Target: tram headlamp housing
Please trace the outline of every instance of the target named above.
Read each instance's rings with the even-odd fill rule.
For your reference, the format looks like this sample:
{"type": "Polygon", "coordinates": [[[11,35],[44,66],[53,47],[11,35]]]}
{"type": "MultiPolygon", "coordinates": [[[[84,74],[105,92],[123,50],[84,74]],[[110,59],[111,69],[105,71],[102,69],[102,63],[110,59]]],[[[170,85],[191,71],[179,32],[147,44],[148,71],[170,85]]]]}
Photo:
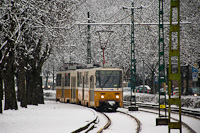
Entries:
{"type": "Polygon", "coordinates": [[[116,95],[116,98],[119,99],[119,95],[116,95]]]}
{"type": "Polygon", "coordinates": [[[104,95],[101,95],[102,100],[104,97],[104,95]]]}

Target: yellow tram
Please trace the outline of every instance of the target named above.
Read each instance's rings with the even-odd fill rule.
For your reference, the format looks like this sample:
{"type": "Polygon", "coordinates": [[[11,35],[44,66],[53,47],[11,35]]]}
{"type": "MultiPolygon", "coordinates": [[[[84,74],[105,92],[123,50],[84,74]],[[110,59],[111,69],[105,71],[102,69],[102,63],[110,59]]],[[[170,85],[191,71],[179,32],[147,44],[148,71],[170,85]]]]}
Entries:
{"type": "Polygon", "coordinates": [[[73,70],[69,70],[57,72],[56,85],[56,100],[59,101],[63,102],[80,104],[85,106],[92,107],[98,109],[102,111],[107,111],[108,109],[115,110],[119,107],[123,107],[123,92],[122,94],[123,88],[122,89],[123,74],[122,69],[114,68],[109,68],[95,67],[97,68],[77,69],[73,70]]]}

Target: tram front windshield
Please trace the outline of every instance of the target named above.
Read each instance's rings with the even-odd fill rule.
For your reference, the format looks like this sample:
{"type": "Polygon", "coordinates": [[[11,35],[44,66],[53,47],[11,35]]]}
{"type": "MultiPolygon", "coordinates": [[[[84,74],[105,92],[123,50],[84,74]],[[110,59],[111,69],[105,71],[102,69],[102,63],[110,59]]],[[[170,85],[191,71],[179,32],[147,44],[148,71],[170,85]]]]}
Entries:
{"type": "Polygon", "coordinates": [[[103,70],[98,70],[100,71],[96,71],[96,88],[118,88],[122,87],[122,73],[121,71],[103,70]]]}

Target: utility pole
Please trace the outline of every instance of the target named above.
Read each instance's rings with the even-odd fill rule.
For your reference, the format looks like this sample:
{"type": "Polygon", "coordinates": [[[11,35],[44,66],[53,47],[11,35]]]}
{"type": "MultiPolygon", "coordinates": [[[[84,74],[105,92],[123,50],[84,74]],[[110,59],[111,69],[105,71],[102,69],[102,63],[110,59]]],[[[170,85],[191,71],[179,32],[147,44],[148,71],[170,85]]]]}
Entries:
{"type": "MultiPolygon", "coordinates": [[[[133,98],[132,93],[134,89],[135,91],[136,81],[136,63],[135,54],[135,50],[134,35],[134,9],[142,9],[142,7],[136,8],[134,8],[134,1],[132,1],[131,14],[131,80],[130,78],[131,89],[130,96],[131,94],[130,100],[130,104],[129,111],[138,111],[138,108],[136,106],[136,96],[134,97],[135,101],[135,107],[131,107],[132,105],[132,96],[133,98]]],[[[123,7],[123,9],[129,9],[124,7],[123,7]]]]}
{"type": "MultiPolygon", "coordinates": [[[[134,35],[134,3],[132,0],[131,16],[132,14],[131,21],[132,25],[131,26],[131,95],[130,102],[131,104],[129,105],[132,105],[131,101],[132,97],[132,93],[134,89],[135,91],[136,81],[136,63],[135,54],[135,50],[134,35]]],[[[135,102],[136,100],[136,95],[135,97],[135,102]]],[[[135,105],[136,107],[136,104],[135,105]]]]}
{"type": "Polygon", "coordinates": [[[145,93],[145,78],[144,65],[144,59],[142,60],[143,64],[143,93],[145,93]]]}
{"type": "MultiPolygon", "coordinates": [[[[91,64],[91,40],[90,29],[90,25],[87,26],[88,30],[88,34],[87,41],[88,39],[87,48],[87,64],[91,64]]],[[[90,23],[90,14],[88,11],[87,15],[88,13],[88,23],[90,23]]]]}
{"type": "Polygon", "coordinates": [[[168,104],[168,132],[170,133],[172,129],[179,129],[180,133],[182,133],[182,129],[181,112],[181,79],[180,60],[180,0],[171,0],[170,5],[170,17],[169,42],[169,69],[168,74],[169,72],[168,81],[168,93],[169,97],[168,104]],[[178,112],[179,118],[177,122],[173,122],[173,121],[171,117],[171,105],[175,105],[179,107],[178,112]],[[178,93],[178,97],[174,98],[175,97],[171,97],[171,91],[173,83],[173,81],[179,82],[178,83],[178,89],[179,87],[178,93]],[[174,65],[175,63],[177,70],[176,72],[172,71],[172,65],[174,65]],[[173,21],[177,21],[179,23],[175,24],[172,24],[173,21]]]}
{"type": "Polygon", "coordinates": [[[156,125],[168,125],[168,119],[166,117],[166,88],[165,71],[165,64],[164,47],[164,24],[163,17],[164,13],[163,8],[163,0],[159,0],[159,26],[158,24],[159,32],[159,52],[158,50],[159,56],[159,75],[158,82],[159,98],[159,118],[156,118],[156,125]],[[159,90],[163,87],[164,88],[164,92],[162,92],[159,90]],[[164,108],[164,114],[165,115],[161,114],[161,109],[163,110],[164,108]],[[164,103],[160,101],[162,97],[164,99],[164,103]]]}

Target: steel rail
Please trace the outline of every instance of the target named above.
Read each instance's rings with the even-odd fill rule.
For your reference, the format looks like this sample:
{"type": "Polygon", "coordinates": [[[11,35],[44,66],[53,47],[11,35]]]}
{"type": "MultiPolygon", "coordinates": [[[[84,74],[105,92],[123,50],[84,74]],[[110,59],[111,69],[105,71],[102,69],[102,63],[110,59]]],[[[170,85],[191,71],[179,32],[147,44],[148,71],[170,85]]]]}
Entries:
{"type": "Polygon", "coordinates": [[[121,113],[127,115],[134,119],[137,123],[137,128],[136,133],[139,133],[141,128],[141,122],[135,117],[127,113],[120,111],[116,111],[121,113]]]}
{"type": "MultiPolygon", "coordinates": [[[[182,122],[182,125],[191,133],[196,133],[191,127],[184,122],[182,122]]],[[[140,106],[140,108],[145,108],[151,110],[158,110],[158,107],[156,106],[148,106],[145,104],[147,106],[143,107],[145,106],[140,106]]],[[[144,110],[139,109],[139,111],[145,112],[149,113],[158,114],[158,113],[150,111],[144,110]]],[[[193,114],[193,116],[186,114],[182,114],[182,115],[194,118],[200,120],[200,118],[196,117],[195,118],[193,114]]],[[[176,121],[178,121],[178,119],[172,117],[170,118],[176,121]]],[[[177,114],[177,112],[173,111],[174,114],[177,114]]]]}
{"type": "MultiPolygon", "coordinates": [[[[187,109],[181,109],[181,110],[183,114],[183,115],[195,118],[196,119],[200,120],[200,111],[191,110],[187,109]]],[[[155,104],[151,104],[137,103],[137,106],[141,108],[144,108],[157,110],[159,105],[155,104]]],[[[176,112],[178,108],[174,107],[171,109],[174,113],[176,112]]],[[[129,103],[127,102],[122,103],[125,105],[128,105],[129,107],[129,103]]],[[[165,107],[168,109],[168,106],[165,107]]]]}
{"type": "MultiPolygon", "coordinates": [[[[141,128],[141,122],[135,117],[127,113],[120,111],[116,111],[119,113],[123,113],[121,114],[127,115],[132,118],[136,121],[137,125],[136,133],[139,133],[141,128]]],[[[100,129],[97,133],[102,133],[104,129],[105,131],[111,124],[111,120],[105,113],[101,112],[99,113],[102,113],[108,120],[108,121],[104,127],[100,129]]]]}
{"type": "MultiPolygon", "coordinates": [[[[183,123],[183,120],[181,124],[191,133],[196,133],[191,127],[184,122],[183,123]]],[[[139,109],[139,111],[150,113],[159,115],[158,114],[160,113],[158,113],[145,110],[143,110],[139,109]]],[[[178,119],[172,117],[170,118],[176,121],[178,121],[178,119]]],[[[173,113],[174,113],[174,112],[173,111],[173,113]]]]}
{"type": "MultiPolygon", "coordinates": [[[[81,127],[71,133],[78,133],[84,131],[84,132],[88,132],[94,128],[95,123],[97,120],[98,116],[97,116],[87,124],[86,125],[81,127]]],[[[95,112],[96,111],[91,110],[94,112],[95,112]]],[[[96,113],[94,113],[94,114],[95,114],[96,113]]]]}
{"type": "MultiPolygon", "coordinates": [[[[139,133],[141,128],[141,122],[135,117],[127,113],[120,111],[116,111],[119,113],[123,113],[121,114],[127,115],[132,118],[136,121],[137,125],[136,133],[139,133]]],[[[96,133],[102,133],[102,131],[107,129],[111,124],[111,120],[106,114],[101,112],[104,116],[105,115],[108,120],[107,124],[96,133]]]]}
{"type": "Polygon", "coordinates": [[[111,124],[111,120],[105,113],[101,112],[98,113],[102,113],[108,120],[108,121],[103,128],[102,128],[96,133],[102,133],[102,131],[108,128],[111,124]]]}

